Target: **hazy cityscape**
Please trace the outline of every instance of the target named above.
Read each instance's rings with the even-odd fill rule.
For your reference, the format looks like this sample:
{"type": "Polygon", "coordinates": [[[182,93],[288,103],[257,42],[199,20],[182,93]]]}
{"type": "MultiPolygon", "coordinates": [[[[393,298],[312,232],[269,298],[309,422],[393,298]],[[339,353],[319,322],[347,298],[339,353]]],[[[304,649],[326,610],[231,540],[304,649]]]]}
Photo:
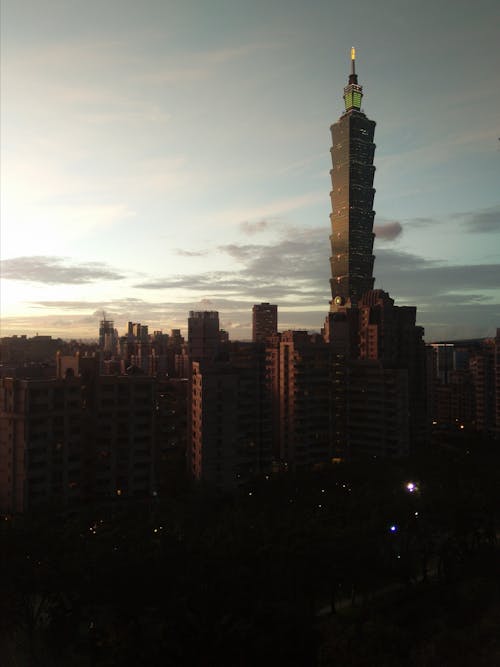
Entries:
{"type": "MultiPolygon", "coordinates": [[[[47,87],[63,105],[103,105],[84,112],[93,129],[67,134],[69,153],[77,147],[79,168],[57,174],[54,161],[31,189],[29,167],[18,167],[8,138],[21,136],[13,113],[25,94],[12,83],[18,74],[29,81],[15,37],[23,44],[31,30],[14,10],[2,11],[9,18],[7,87],[14,95],[1,131],[7,140],[3,161],[13,167],[1,216],[7,220],[2,255],[2,336],[0,340],[0,550],[4,583],[0,597],[0,662],[10,667],[205,665],[390,666],[494,665],[500,660],[498,567],[500,430],[500,269],[491,239],[498,238],[498,154],[484,157],[476,212],[462,200],[459,153],[484,141],[480,131],[462,143],[453,136],[435,165],[419,148],[391,155],[420,123],[405,104],[405,75],[383,70],[366,31],[366,48],[331,49],[341,105],[330,119],[316,110],[306,121],[330,125],[328,181],[320,196],[329,204],[329,219],[306,221],[317,203],[316,157],[283,167],[267,156],[259,193],[292,179],[274,202],[248,201],[247,214],[235,214],[241,180],[259,178],[254,158],[264,146],[249,127],[248,165],[223,157],[244,125],[200,125],[200,165],[189,174],[194,201],[175,211],[189,170],[183,160],[148,146],[147,187],[128,180],[125,169],[106,174],[107,150],[120,153],[120,122],[139,128],[129,141],[145,147],[144,127],[168,129],[171,117],[152,101],[126,109],[96,87],[84,93],[68,83],[63,55],[88,42],[81,34],[42,53],[40,61],[62,86],[47,87]],[[84,144],[104,122],[110,133],[94,170],[110,194],[119,183],[124,205],[100,200],[84,144]],[[421,201],[441,207],[433,182],[438,174],[456,200],[448,211],[424,216],[421,201]],[[221,138],[219,163],[205,179],[204,134],[209,145],[221,138]],[[371,76],[391,99],[375,106],[383,116],[371,119],[371,76]],[[37,236],[28,219],[36,210],[45,233],[37,236]],[[175,213],[178,222],[165,224],[166,241],[159,221],[175,213]],[[84,196],[94,223],[88,223],[79,197],[84,196]],[[18,198],[23,173],[27,178],[26,199],[18,198]],[[438,161],[449,160],[449,185],[438,161]],[[374,208],[380,198],[385,215],[379,220],[374,208]],[[385,113],[392,126],[378,134],[385,113]],[[134,206],[150,219],[137,221],[134,206]],[[381,150],[382,178],[376,175],[381,150]],[[436,174],[423,174],[432,162],[436,174]]],[[[97,29],[86,67],[104,83],[111,74],[144,92],[151,84],[169,90],[179,132],[186,112],[198,120],[190,90],[209,84],[216,69],[228,67],[224,81],[231,87],[232,63],[271,52],[280,72],[283,44],[306,44],[323,30],[318,19],[336,11],[319,2],[318,16],[269,14],[266,34],[213,55],[141,73],[138,47],[118,59],[97,29]]],[[[207,26],[211,19],[205,9],[150,2],[148,20],[128,1],[112,31],[118,41],[133,28],[163,63],[163,45],[155,50],[154,16],[182,30],[197,23],[190,9],[199,9],[207,26]]],[[[42,100],[32,113],[46,139],[29,139],[29,113],[19,155],[33,142],[33,166],[48,148],[54,128],[46,123],[52,102],[42,100]]],[[[270,131],[261,118],[262,135],[289,143],[270,113],[270,131]]],[[[59,15],[48,2],[55,24],[78,31],[65,7],[59,15]]],[[[493,5],[485,1],[469,24],[483,27],[493,5]]],[[[454,18],[444,35],[452,43],[465,24],[454,18]]],[[[224,30],[242,29],[228,4],[224,30]]],[[[257,86],[261,64],[248,70],[248,87],[257,86]]],[[[404,26],[421,18],[407,5],[404,26]]],[[[295,120],[298,145],[309,132],[295,120]]],[[[479,170],[479,154],[470,149],[471,168],[479,170]]],[[[460,102],[449,118],[457,131],[460,102]]]]}

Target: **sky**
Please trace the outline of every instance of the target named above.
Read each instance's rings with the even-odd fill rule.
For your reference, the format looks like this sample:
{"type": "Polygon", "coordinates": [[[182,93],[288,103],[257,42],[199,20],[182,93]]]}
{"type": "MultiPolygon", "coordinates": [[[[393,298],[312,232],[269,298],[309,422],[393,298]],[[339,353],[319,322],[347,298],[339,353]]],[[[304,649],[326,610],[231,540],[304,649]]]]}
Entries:
{"type": "Polygon", "coordinates": [[[500,6],[496,0],[395,0],[329,1],[261,0],[3,0],[1,4],[1,335],[43,334],[66,338],[96,338],[103,311],[122,335],[129,320],[149,325],[150,330],[186,329],[188,310],[219,310],[221,324],[234,340],[251,338],[251,305],[267,301],[278,305],[279,329],[320,329],[330,305],[330,126],[341,115],[352,44],[356,47],[359,82],[364,88],[363,110],[377,125],[375,135],[375,287],[388,291],[398,305],[415,305],[427,341],[492,336],[500,325],[500,44],[498,37],[500,6]]]}

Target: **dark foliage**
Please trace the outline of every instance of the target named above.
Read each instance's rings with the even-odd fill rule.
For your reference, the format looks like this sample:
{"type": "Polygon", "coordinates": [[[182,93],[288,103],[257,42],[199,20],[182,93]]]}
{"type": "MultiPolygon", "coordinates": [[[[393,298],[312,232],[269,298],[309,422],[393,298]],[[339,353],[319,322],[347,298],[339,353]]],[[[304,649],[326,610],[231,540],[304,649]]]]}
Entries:
{"type": "Polygon", "coordinates": [[[4,519],[1,528],[0,652],[7,665],[47,666],[184,665],[250,666],[262,664],[289,665],[412,665],[467,664],[459,659],[479,643],[491,653],[498,649],[489,635],[498,616],[497,590],[485,583],[495,578],[496,532],[498,526],[497,485],[498,455],[494,447],[473,450],[436,451],[412,460],[337,465],[317,472],[260,479],[234,496],[222,496],[200,489],[148,504],[127,505],[119,503],[82,509],[67,516],[50,507],[38,515],[4,519]],[[466,637],[462,631],[466,618],[474,631],[466,637]],[[324,612],[330,608],[337,613],[325,621],[324,612]],[[406,482],[413,481],[416,489],[409,493],[406,482]]]}

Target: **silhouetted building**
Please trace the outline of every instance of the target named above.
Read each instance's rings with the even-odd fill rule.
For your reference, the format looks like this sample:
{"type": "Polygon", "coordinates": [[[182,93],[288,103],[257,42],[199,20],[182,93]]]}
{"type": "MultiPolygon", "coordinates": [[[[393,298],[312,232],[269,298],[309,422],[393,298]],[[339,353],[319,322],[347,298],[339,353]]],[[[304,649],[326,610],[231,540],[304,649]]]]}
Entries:
{"type": "Polygon", "coordinates": [[[494,432],[497,439],[500,439],[500,328],[497,328],[496,335],[494,342],[494,358],[495,396],[495,421],[494,432]]]}
{"type": "Polygon", "coordinates": [[[383,456],[402,456],[425,444],[428,438],[425,346],[422,339],[423,330],[415,325],[415,308],[396,307],[389,295],[381,290],[370,290],[363,295],[358,307],[330,313],[326,321],[325,336],[332,348],[332,403],[333,449],[336,457],[383,456]]]}
{"type": "Polygon", "coordinates": [[[188,321],[188,342],[189,354],[191,361],[199,361],[203,360],[208,361],[214,360],[219,350],[220,343],[219,320],[219,315],[217,311],[190,311],[188,321]]]}
{"type": "Polygon", "coordinates": [[[266,375],[272,410],[273,451],[275,460],[289,468],[310,468],[330,461],[333,454],[331,432],[331,348],[318,334],[309,335],[306,331],[287,331],[268,339],[266,350],[266,375]]]}
{"type": "Polygon", "coordinates": [[[473,417],[476,430],[485,433],[493,433],[495,429],[495,404],[496,400],[495,381],[495,341],[491,339],[483,342],[481,348],[471,353],[468,362],[468,368],[473,388],[473,408],[474,412],[473,417]]]}
{"type": "Polygon", "coordinates": [[[252,311],[252,338],[253,342],[263,342],[267,338],[276,334],[277,332],[277,305],[273,305],[268,303],[261,303],[253,306],[252,311]]]}
{"type": "Polygon", "coordinates": [[[34,507],[51,503],[57,506],[64,506],[81,501],[86,492],[86,480],[83,426],[84,419],[82,387],[81,379],[70,376],[63,380],[23,380],[10,378],[0,379],[0,513],[21,513],[34,507]]]}
{"type": "Polygon", "coordinates": [[[104,315],[99,324],[99,349],[104,354],[104,358],[109,358],[114,354],[116,354],[117,350],[118,335],[114,325],[114,321],[107,320],[104,315]]]}
{"type": "Polygon", "coordinates": [[[0,362],[3,364],[12,364],[18,366],[25,364],[42,363],[53,365],[54,361],[54,356],[58,350],[67,347],[66,343],[60,339],[54,339],[50,336],[38,335],[29,338],[25,335],[20,336],[2,337],[0,340],[0,362]]]}
{"type": "Polygon", "coordinates": [[[359,338],[359,360],[367,359],[378,360],[385,370],[397,371],[398,383],[406,382],[406,391],[401,390],[407,397],[407,405],[398,404],[408,414],[409,424],[409,445],[412,450],[420,448],[428,442],[429,432],[427,405],[426,353],[423,338],[424,329],[416,325],[416,307],[396,306],[393,299],[383,290],[370,290],[362,296],[359,308],[358,334],[359,338]]]}
{"type": "Polygon", "coordinates": [[[408,455],[410,449],[409,390],[408,376],[405,369],[385,368],[379,360],[353,361],[349,363],[347,377],[342,381],[347,383],[348,407],[348,425],[345,452],[349,458],[398,457],[408,455]]]}
{"type": "Polygon", "coordinates": [[[444,384],[448,383],[450,373],[456,369],[455,358],[455,346],[451,343],[434,343],[429,345],[433,351],[434,360],[433,365],[435,378],[444,384]]]}
{"type": "Polygon", "coordinates": [[[142,375],[123,375],[119,376],[99,376],[87,379],[85,386],[85,427],[88,440],[88,455],[92,464],[89,468],[89,495],[96,500],[106,500],[117,496],[147,498],[156,490],[155,467],[155,424],[156,420],[155,399],[155,385],[153,377],[142,375]]]}
{"type": "Polygon", "coordinates": [[[271,470],[271,429],[268,398],[266,393],[264,348],[252,344],[236,343],[229,346],[226,359],[213,362],[192,362],[188,423],[188,468],[193,478],[220,488],[231,489],[247,481],[257,474],[271,470]]]}
{"type": "Polygon", "coordinates": [[[158,493],[160,497],[186,482],[186,462],[187,412],[187,393],[189,384],[187,378],[166,378],[162,377],[157,380],[156,403],[156,454],[155,475],[158,493]]]}
{"type": "Polygon", "coordinates": [[[49,380],[22,380],[7,378],[0,380],[0,512],[18,513],[49,504],[65,507],[82,502],[105,501],[120,497],[149,498],[168,486],[174,468],[183,476],[185,449],[185,380],[182,387],[165,380],[161,386],[154,377],[135,372],[133,367],[125,374],[101,375],[99,356],[63,355],[57,357],[57,377],[49,380]]]}
{"type": "Polygon", "coordinates": [[[434,343],[427,346],[431,361],[429,366],[430,374],[430,381],[428,385],[428,398],[435,435],[455,429],[472,429],[485,436],[494,436],[498,433],[499,423],[498,404],[499,398],[498,335],[497,338],[434,343]]]}

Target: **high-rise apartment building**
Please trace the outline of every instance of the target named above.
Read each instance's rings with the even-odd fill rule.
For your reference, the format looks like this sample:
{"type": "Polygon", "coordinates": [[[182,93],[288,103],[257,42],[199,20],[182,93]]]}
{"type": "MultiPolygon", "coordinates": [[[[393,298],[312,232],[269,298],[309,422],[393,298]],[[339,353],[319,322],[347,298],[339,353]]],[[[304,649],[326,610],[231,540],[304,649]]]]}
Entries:
{"type": "Polygon", "coordinates": [[[370,290],[362,296],[358,309],[359,316],[358,329],[359,360],[369,359],[378,360],[385,370],[397,372],[400,381],[405,376],[407,400],[407,406],[403,408],[408,415],[410,448],[414,450],[424,445],[428,439],[427,404],[426,352],[423,340],[423,328],[416,325],[416,307],[396,306],[393,299],[384,290],[370,290]]]}
{"type": "Polygon", "coordinates": [[[105,501],[119,497],[148,498],[158,487],[158,453],[162,451],[161,437],[167,430],[163,422],[161,431],[157,428],[161,419],[173,424],[172,416],[159,414],[155,378],[140,374],[108,376],[99,374],[99,357],[78,356],[58,356],[57,378],[42,380],[0,379],[0,512],[17,513],[48,505],[67,506],[87,501],[105,501]]]}
{"type": "Polygon", "coordinates": [[[498,354],[500,339],[497,332],[496,338],[434,343],[427,346],[427,350],[430,360],[429,367],[428,400],[433,427],[434,436],[440,437],[450,433],[457,429],[473,430],[485,437],[498,435],[500,387],[499,383],[500,371],[498,354]]]}
{"type": "Polygon", "coordinates": [[[81,378],[67,376],[65,380],[59,379],[30,380],[6,378],[0,380],[0,512],[17,514],[40,505],[52,504],[66,506],[80,501],[86,496],[88,481],[85,469],[83,398],[81,378]]]}
{"type": "MultiPolygon", "coordinates": [[[[350,363],[347,377],[348,401],[348,427],[345,434],[346,438],[344,453],[353,458],[396,457],[407,455],[410,449],[409,386],[407,373],[405,369],[385,368],[379,360],[358,360],[350,363]]],[[[342,451],[342,446],[335,437],[336,449],[342,451]]]]}
{"type": "Polygon", "coordinates": [[[189,354],[191,361],[214,360],[219,349],[220,343],[219,314],[217,311],[190,311],[188,321],[188,344],[189,354]]]}
{"type": "Polygon", "coordinates": [[[265,360],[263,347],[249,343],[232,343],[227,350],[226,359],[213,362],[193,362],[190,383],[188,427],[188,470],[194,479],[223,488],[234,488],[260,473],[269,471],[271,466],[271,434],[270,407],[265,380],[265,360]]]}
{"type": "Polygon", "coordinates": [[[266,351],[266,375],[273,413],[271,422],[274,442],[273,447],[275,459],[292,469],[311,467],[329,462],[333,456],[331,432],[331,348],[319,334],[309,334],[305,331],[286,331],[276,337],[269,339],[266,351]]]}
{"type": "Polygon", "coordinates": [[[99,324],[99,349],[105,356],[107,358],[116,353],[118,338],[117,332],[114,326],[114,321],[112,320],[106,319],[104,312],[103,317],[99,324]]]}
{"type": "Polygon", "coordinates": [[[273,305],[268,303],[261,303],[253,306],[252,311],[252,338],[253,342],[261,342],[277,333],[277,305],[273,305]]]}

